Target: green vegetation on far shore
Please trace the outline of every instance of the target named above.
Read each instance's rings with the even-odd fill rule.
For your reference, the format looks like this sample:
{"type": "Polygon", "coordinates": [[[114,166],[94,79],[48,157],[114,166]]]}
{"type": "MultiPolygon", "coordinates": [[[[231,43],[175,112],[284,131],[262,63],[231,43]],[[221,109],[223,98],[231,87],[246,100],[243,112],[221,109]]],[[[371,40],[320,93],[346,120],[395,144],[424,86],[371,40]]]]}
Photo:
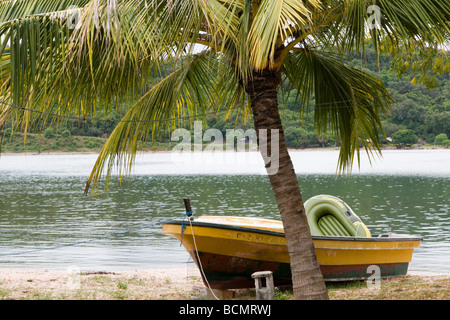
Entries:
{"type": "MultiPolygon", "coordinates": [[[[42,153],[63,152],[74,153],[97,153],[100,151],[107,139],[106,137],[82,136],[73,136],[66,133],[61,133],[45,134],[28,133],[25,140],[23,133],[14,133],[11,135],[3,137],[1,148],[1,153],[33,153],[37,154],[42,153]]],[[[171,150],[174,145],[170,143],[147,143],[143,145],[143,151],[160,151],[171,150]]]]}
{"type": "MultiPolygon", "coordinates": [[[[13,133],[12,136],[4,137],[1,146],[1,153],[28,153],[32,154],[49,153],[99,153],[108,138],[105,137],[81,136],[74,136],[61,133],[55,133],[51,135],[45,134],[28,133],[25,140],[24,133],[13,133]]],[[[170,151],[180,142],[146,142],[138,149],[143,152],[170,151]]],[[[439,143],[435,144],[386,144],[384,149],[405,148],[425,149],[430,148],[448,148],[448,145],[444,145],[439,143]]],[[[309,147],[311,149],[319,149],[324,147],[317,145],[309,147]]],[[[305,149],[296,147],[290,149],[305,149]]],[[[336,147],[328,147],[333,149],[336,147]]]]}

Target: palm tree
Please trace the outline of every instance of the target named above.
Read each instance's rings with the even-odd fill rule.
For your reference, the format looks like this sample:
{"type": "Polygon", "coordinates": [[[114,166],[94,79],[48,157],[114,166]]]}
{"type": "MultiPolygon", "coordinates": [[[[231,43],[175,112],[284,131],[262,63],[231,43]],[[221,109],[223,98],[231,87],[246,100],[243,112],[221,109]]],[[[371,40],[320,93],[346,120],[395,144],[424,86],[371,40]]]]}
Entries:
{"type": "Polygon", "coordinates": [[[106,185],[115,167],[122,176],[132,166],[139,144],[168,125],[174,127],[178,122],[165,120],[222,110],[236,110],[252,117],[257,134],[269,130],[267,136],[258,134],[258,143],[263,156],[284,226],[290,259],[295,299],[328,299],[327,293],[316,257],[304,210],[299,184],[284,139],[278,104],[279,96],[296,88],[299,109],[302,114],[308,114],[310,98],[315,97],[314,120],[319,137],[333,131],[340,144],[338,167],[341,171],[351,168],[356,155],[359,163],[361,145],[370,157],[380,153],[382,129],[379,114],[388,112],[391,100],[382,82],[361,70],[346,66],[343,57],[348,54],[363,52],[369,38],[377,51],[387,42],[396,49],[413,47],[417,50],[441,44],[448,40],[450,9],[444,0],[154,0],[58,0],[0,0],[0,16],[2,100],[9,102],[0,106],[0,125],[11,121],[24,132],[69,117],[75,118],[100,117],[113,110],[132,104],[103,147],[86,185],[86,192],[92,186],[97,189],[102,176],[106,176],[106,185]],[[269,161],[278,161],[276,171],[271,171],[269,161]],[[276,146],[279,153],[279,158],[270,157],[276,146]]]}

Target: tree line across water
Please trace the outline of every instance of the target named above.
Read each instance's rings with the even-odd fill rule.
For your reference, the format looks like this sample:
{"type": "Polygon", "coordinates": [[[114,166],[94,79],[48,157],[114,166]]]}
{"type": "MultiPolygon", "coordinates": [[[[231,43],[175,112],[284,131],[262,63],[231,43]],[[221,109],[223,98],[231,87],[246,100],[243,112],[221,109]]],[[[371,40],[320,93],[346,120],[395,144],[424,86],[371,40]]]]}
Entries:
{"type": "MultiPolygon", "coordinates": [[[[450,84],[449,69],[441,73],[433,74],[431,88],[418,83],[413,71],[408,69],[410,64],[407,59],[400,61],[403,71],[399,74],[398,61],[393,58],[381,55],[377,61],[375,51],[369,46],[364,57],[358,56],[347,58],[348,64],[355,68],[360,68],[378,78],[384,83],[394,101],[389,115],[382,115],[382,122],[385,133],[384,143],[398,147],[406,147],[418,144],[422,145],[429,144],[450,147],[450,84]],[[391,71],[393,63],[397,63],[396,69],[397,73],[391,71]]],[[[77,120],[75,119],[58,122],[58,125],[50,125],[45,131],[38,134],[30,130],[27,141],[23,142],[23,134],[16,133],[11,124],[0,130],[2,142],[2,149],[10,152],[63,150],[68,151],[86,151],[99,149],[125,113],[113,110],[106,118],[77,120]]],[[[331,133],[326,137],[318,138],[315,133],[314,122],[314,97],[309,103],[310,107],[308,112],[301,114],[296,98],[297,92],[292,90],[287,99],[280,100],[280,108],[286,142],[289,148],[307,148],[336,146],[336,138],[331,133]]],[[[225,110],[216,114],[210,113],[203,119],[204,129],[213,128],[220,130],[225,137],[227,129],[239,129],[247,130],[252,128],[253,122],[250,118],[244,119],[242,112],[238,114],[233,110],[227,118],[225,110]]],[[[171,130],[168,129],[156,136],[154,141],[149,141],[144,148],[163,149],[169,149],[172,144],[171,137],[171,130]]],[[[191,118],[178,125],[193,131],[192,122],[203,118],[191,118]]]]}

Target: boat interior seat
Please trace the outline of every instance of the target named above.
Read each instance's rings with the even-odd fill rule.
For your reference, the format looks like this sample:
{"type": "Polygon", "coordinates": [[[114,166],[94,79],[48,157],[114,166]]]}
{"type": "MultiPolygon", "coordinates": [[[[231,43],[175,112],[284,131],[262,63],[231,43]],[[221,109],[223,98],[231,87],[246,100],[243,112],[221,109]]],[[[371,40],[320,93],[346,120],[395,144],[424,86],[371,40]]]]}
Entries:
{"type": "Polygon", "coordinates": [[[317,223],[319,228],[322,233],[323,234],[329,236],[351,236],[350,232],[346,229],[342,223],[335,217],[334,216],[329,214],[330,215],[325,215],[320,218],[317,223]]]}

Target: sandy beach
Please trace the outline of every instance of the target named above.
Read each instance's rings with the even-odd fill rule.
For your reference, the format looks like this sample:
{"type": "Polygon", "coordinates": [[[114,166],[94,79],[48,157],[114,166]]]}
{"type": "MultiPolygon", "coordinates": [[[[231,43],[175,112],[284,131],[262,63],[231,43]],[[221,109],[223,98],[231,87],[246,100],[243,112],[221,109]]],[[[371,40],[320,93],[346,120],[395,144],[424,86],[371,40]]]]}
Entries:
{"type": "Polygon", "coordinates": [[[199,294],[195,288],[204,288],[198,269],[190,268],[182,269],[156,269],[106,272],[102,271],[56,270],[0,269],[0,299],[47,300],[127,300],[169,300],[190,299],[192,295],[199,294]]]}
{"type": "MultiPolygon", "coordinates": [[[[159,300],[238,299],[255,299],[255,290],[248,290],[244,293],[235,292],[230,296],[220,296],[216,291],[216,297],[209,295],[197,268],[182,268],[178,269],[162,269],[134,270],[107,272],[101,271],[4,269],[0,269],[0,300],[159,300]]],[[[437,299],[442,300],[450,300],[450,275],[409,274],[405,276],[382,280],[382,290],[374,291],[368,288],[364,283],[354,286],[347,285],[328,288],[331,300],[346,300],[350,299],[361,300],[402,300],[406,299],[419,300],[437,299]]]]}

